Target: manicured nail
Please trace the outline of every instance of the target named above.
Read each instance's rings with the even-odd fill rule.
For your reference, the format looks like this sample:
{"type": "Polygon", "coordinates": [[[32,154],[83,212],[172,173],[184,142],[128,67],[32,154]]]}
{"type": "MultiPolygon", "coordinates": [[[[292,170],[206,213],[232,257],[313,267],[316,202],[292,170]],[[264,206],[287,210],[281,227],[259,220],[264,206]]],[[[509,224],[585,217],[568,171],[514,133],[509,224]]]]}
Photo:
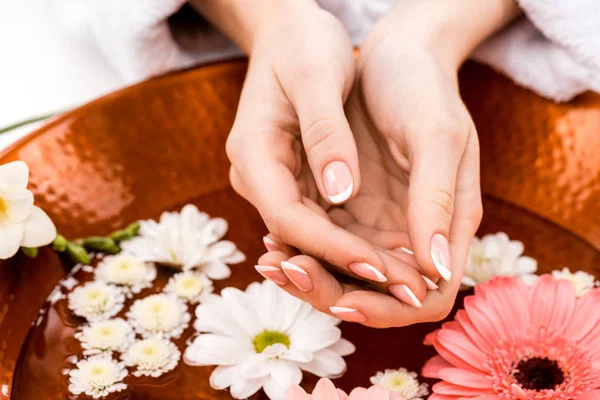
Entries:
{"type": "Polygon", "coordinates": [[[371,265],[367,263],[363,262],[356,262],[349,264],[349,269],[357,275],[366,279],[378,282],[386,282],[387,278],[381,272],[371,265]]]}
{"type": "Polygon", "coordinates": [[[402,251],[410,255],[414,255],[414,252],[411,250],[405,247],[400,247],[395,250],[397,250],[402,251]]]}
{"type": "Polygon", "coordinates": [[[286,285],[289,281],[285,273],[278,268],[277,267],[269,266],[255,265],[255,269],[265,278],[279,285],[286,285]]]}
{"type": "Polygon", "coordinates": [[[405,285],[401,284],[394,284],[396,285],[391,285],[387,288],[393,295],[402,301],[408,304],[418,308],[423,308],[422,304],[412,291],[405,285]]]}
{"type": "Polygon", "coordinates": [[[292,263],[286,261],[282,261],[281,265],[284,271],[287,276],[300,290],[304,292],[310,292],[313,288],[313,284],[311,279],[307,272],[300,267],[292,263]]]}
{"type": "Polygon", "coordinates": [[[431,240],[430,254],[432,258],[434,265],[444,280],[449,281],[451,277],[451,272],[448,267],[450,264],[450,259],[449,244],[447,239],[443,235],[439,234],[435,234],[431,240]]]}
{"type": "Polygon", "coordinates": [[[428,289],[431,290],[436,290],[439,288],[437,284],[425,276],[423,274],[422,277],[426,284],[428,289]]]}
{"type": "Polygon", "coordinates": [[[363,313],[353,308],[340,307],[333,306],[329,308],[332,313],[336,315],[342,319],[346,321],[353,322],[364,322],[368,319],[363,313]]]}
{"type": "Polygon", "coordinates": [[[346,163],[341,161],[333,161],[326,166],[323,172],[323,178],[324,186],[328,199],[335,204],[341,203],[347,200],[351,195],[353,191],[353,177],[346,163]]]}
{"type": "Polygon", "coordinates": [[[275,241],[266,236],[264,236],[263,239],[264,244],[267,250],[270,251],[279,251],[281,250],[275,241]]]}

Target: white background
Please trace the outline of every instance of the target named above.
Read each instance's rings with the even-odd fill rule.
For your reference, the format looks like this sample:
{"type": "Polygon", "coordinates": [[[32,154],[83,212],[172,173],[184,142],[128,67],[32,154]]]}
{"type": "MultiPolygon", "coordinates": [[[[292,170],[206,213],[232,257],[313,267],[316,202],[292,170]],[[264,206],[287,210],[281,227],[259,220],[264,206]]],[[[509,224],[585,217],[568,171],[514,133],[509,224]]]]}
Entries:
{"type": "MultiPolygon", "coordinates": [[[[63,30],[54,15],[49,0],[0,0],[0,129],[11,124],[37,116],[68,109],[122,86],[122,81],[92,46],[76,41],[63,30]]],[[[12,133],[0,135],[0,149],[32,129],[36,126],[29,126],[12,133]]]]}

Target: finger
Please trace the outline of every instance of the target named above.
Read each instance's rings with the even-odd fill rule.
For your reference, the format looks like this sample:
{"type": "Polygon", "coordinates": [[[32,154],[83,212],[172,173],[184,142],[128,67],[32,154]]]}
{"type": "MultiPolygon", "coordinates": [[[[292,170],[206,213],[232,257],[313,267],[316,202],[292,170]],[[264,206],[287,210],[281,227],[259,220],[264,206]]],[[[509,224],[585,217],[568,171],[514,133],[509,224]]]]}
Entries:
{"type": "Polygon", "coordinates": [[[323,74],[310,74],[304,77],[298,77],[297,82],[289,83],[286,92],[298,115],[302,136],[302,140],[310,166],[321,195],[332,204],[342,204],[359,191],[360,179],[358,156],[355,141],[344,112],[344,84],[343,77],[338,78],[323,71],[323,74]]]}
{"type": "Polygon", "coordinates": [[[296,249],[286,244],[276,240],[270,233],[263,237],[263,242],[267,251],[280,251],[285,253],[289,258],[299,253],[296,249]]]}
{"type": "Polygon", "coordinates": [[[413,251],[419,265],[423,270],[425,275],[431,277],[441,277],[446,280],[450,280],[452,275],[451,268],[450,249],[448,239],[454,211],[456,182],[458,167],[463,154],[466,141],[461,132],[446,131],[441,132],[445,135],[438,141],[423,141],[414,145],[408,196],[408,212],[407,216],[409,237],[413,251]]]}

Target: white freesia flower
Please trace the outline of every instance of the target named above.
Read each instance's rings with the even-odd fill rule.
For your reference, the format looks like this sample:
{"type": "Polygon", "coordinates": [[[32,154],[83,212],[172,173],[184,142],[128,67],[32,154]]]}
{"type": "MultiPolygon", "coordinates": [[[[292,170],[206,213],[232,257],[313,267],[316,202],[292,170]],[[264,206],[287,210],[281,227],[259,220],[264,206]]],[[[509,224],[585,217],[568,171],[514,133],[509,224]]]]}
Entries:
{"type": "Polygon", "coordinates": [[[99,354],[86,359],[81,360],[76,363],[76,368],[69,372],[69,391],[74,395],[84,394],[96,398],[104,397],[112,393],[124,390],[127,385],[121,382],[128,374],[124,364],[111,359],[110,355],[106,354],[99,354]]]}
{"type": "Polygon", "coordinates": [[[166,337],[178,338],[188,326],[191,319],[190,315],[187,311],[187,306],[183,301],[175,296],[166,294],[155,294],[135,301],[131,307],[127,314],[129,321],[136,331],[144,337],[147,338],[159,335],[166,337]]]}
{"type": "Polygon", "coordinates": [[[151,220],[140,221],[140,235],[120,244],[123,250],[140,258],[145,261],[168,265],[186,270],[196,268],[203,272],[212,280],[224,279],[230,276],[231,272],[227,264],[235,264],[244,261],[245,257],[231,241],[218,241],[226,234],[228,227],[227,222],[220,218],[211,219],[206,213],[201,212],[193,205],[187,205],[179,212],[164,212],[161,216],[159,222],[151,220]]]}
{"type": "Polygon", "coordinates": [[[165,292],[176,296],[192,303],[196,303],[200,302],[201,298],[213,292],[213,285],[211,280],[207,278],[205,274],[192,271],[185,271],[172,276],[165,287],[165,292]]]}
{"type": "Polygon", "coordinates": [[[584,271],[577,271],[572,273],[569,268],[565,267],[561,270],[556,270],[552,271],[552,275],[554,279],[563,279],[571,281],[575,287],[575,291],[577,296],[581,296],[585,294],[596,286],[596,281],[594,276],[584,271]]]}
{"type": "Polygon", "coordinates": [[[199,366],[218,365],[210,377],[210,385],[217,390],[229,388],[233,398],[244,399],[252,395],[262,388],[271,399],[283,399],[285,390],[292,384],[298,384],[302,378],[302,370],[312,373],[320,377],[339,377],[346,371],[346,364],[342,356],[354,353],[354,346],[348,341],[341,338],[341,331],[337,326],[340,320],[315,310],[308,304],[288,294],[269,281],[251,283],[245,292],[231,287],[223,289],[220,296],[208,295],[197,308],[194,326],[201,333],[185,351],[184,358],[186,363],[199,366]]]}
{"type": "Polygon", "coordinates": [[[122,253],[114,256],[106,256],[97,266],[95,272],[95,276],[97,280],[104,282],[126,287],[129,293],[137,294],[143,289],[151,286],[157,274],[156,268],[153,264],[144,262],[133,256],[122,253]]]}
{"type": "Polygon", "coordinates": [[[126,365],[137,368],[133,375],[137,377],[144,376],[158,377],[165,373],[174,369],[179,361],[181,354],[176,345],[167,339],[159,337],[153,337],[135,342],[122,357],[126,365]]]}
{"type": "Polygon", "coordinates": [[[120,318],[93,322],[83,327],[81,331],[74,335],[81,343],[84,355],[91,355],[105,352],[110,354],[112,351],[123,352],[134,342],[135,335],[130,325],[124,320],[120,318]]]}
{"type": "Polygon", "coordinates": [[[425,383],[419,383],[417,373],[411,372],[404,368],[398,369],[387,369],[383,372],[379,372],[374,376],[370,378],[370,382],[374,385],[379,385],[389,390],[390,392],[400,394],[407,400],[422,400],[429,394],[428,385],[425,383]]]}
{"type": "Polygon", "coordinates": [[[6,259],[15,255],[21,246],[36,248],[50,244],[55,238],[57,234],[55,226],[45,212],[34,204],[33,194],[27,188],[29,172],[27,164],[21,161],[16,161],[0,166],[0,259],[6,259]]]}
{"type": "Polygon", "coordinates": [[[123,307],[125,297],[121,289],[113,285],[106,284],[102,282],[92,281],[76,288],[68,295],[68,305],[75,315],[82,317],[91,322],[110,318],[116,315],[123,307]]]}
{"type": "Polygon", "coordinates": [[[462,281],[463,288],[473,287],[480,283],[485,282],[495,276],[503,276],[520,277],[525,280],[535,277],[535,272],[537,269],[537,260],[527,256],[522,256],[524,249],[523,242],[512,240],[503,232],[498,233],[485,235],[482,239],[474,237],[470,247],[467,263],[462,281]]]}

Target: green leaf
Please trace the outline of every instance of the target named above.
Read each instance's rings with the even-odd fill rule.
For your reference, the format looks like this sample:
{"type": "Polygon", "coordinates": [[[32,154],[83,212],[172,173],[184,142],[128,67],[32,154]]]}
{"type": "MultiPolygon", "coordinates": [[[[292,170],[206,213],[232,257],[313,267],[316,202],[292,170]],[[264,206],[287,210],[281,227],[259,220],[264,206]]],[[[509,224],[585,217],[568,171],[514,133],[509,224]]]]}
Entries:
{"type": "Polygon", "coordinates": [[[132,236],[132,237],[138,235],[140,228],[140,223],[137,221],[131,224],[126,227],[126,230],[129,231],[132,236]]]}
{"type": "Polygon", "coordinates": [[[52,243],[52,247],[55,251],[59,252],[63,252],[66,250],[68,241],[65,237],[59,234],[57,234],[57,235],[53,242],[52,243]]]}
{"type": "Polygon", "coordinates": [[[120,248],[113,239],[105,237],[90,237],[82,240],[82,244],[85,248],[89,250],[102,252],[110,254],[118,254],[121,250],[120,248]]]}
{"type": "Polygon", "coordinates": [[[66,247],[66,251],[69,256],[73,262],[82,264],[87,265],[91,262],[87,251],[84,247],[73,242],[68,242],[66,247]]]}
{"type": "Polygon", "coordinates": [[[39,249],[37,248],[25,247],[21,247],[21,251],[26,255],[31,258],[36,258],[39,252],[39,249]]]}

